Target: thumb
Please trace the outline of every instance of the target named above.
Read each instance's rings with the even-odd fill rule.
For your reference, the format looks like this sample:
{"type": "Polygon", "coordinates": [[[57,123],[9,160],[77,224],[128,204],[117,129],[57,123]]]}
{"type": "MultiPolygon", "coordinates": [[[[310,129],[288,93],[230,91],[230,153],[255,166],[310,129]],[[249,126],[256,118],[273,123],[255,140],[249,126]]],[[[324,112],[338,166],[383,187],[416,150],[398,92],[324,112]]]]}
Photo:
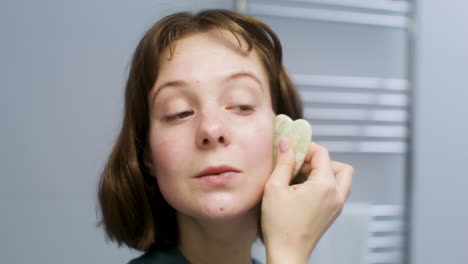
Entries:
{"type": "Polygon", "coordinates": [[[295,154],[292,146],[289,140],[283,137],[279,142],[277,152],[276,165],[268,181],[270,185],[271,184],[288,188],[291,180],[295,165],[295,154]]]}

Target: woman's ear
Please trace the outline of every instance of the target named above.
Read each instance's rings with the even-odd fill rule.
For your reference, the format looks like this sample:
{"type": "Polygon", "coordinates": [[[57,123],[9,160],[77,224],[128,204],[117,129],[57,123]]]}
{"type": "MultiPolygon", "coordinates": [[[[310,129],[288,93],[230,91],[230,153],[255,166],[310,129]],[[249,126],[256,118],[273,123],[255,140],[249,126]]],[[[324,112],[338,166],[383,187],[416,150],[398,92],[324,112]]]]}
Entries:
{"type": "Polygon", "coordinates": [[[143,155],[143,161],[144,165],[148,170],[152,172],[154,168],[153,165],[151,157],[151,153],[149,148],[150,147],[146,146],[143,155]]]}
{"type": "Polygon", "coordinates": [[[151,153],[149,149],[149,147],[146,147],[143,154],[143,164],[145,168],[143,169],[147,172],[145,173],[144,174],[145,182],[150,186],[157,185],[156,180],[156,175],[155,175],[153,163],[151,157],[151,153]]]}
{"type": "Polygon", "coordinates": [[[145,158],[144,160],[144,164],[151,172],[153,168],[151,161],[150,161],[145,158]]]}

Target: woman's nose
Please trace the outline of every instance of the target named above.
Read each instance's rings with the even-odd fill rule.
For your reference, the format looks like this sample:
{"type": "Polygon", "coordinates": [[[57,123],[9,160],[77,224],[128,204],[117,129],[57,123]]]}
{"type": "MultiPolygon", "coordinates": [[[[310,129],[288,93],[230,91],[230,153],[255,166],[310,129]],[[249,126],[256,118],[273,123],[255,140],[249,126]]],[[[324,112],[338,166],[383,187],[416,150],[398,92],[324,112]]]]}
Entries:
{"type": "Polygon", "coordinates": [[[219,146],[226,146],[230,144],[230,137],[227,132],[226,126],[221,118],[213,115],[205,116],[201,117],[196,139],[197,145],[201,148],[211,148],[219,146]]]}

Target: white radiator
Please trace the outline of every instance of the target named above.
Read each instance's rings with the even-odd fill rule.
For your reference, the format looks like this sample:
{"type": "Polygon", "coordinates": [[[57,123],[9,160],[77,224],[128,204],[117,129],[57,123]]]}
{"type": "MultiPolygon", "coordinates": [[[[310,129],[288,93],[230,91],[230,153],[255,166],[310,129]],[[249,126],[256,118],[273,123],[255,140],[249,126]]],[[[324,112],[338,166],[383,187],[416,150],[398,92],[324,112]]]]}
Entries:
{"type": "Polygon", "coordinates": [[[371,217],[369,227],[368,252],[364,263],[373,264],[390,264],[402,263],[403,261],[405,230],[404,212],[403,207],[394,205],[375,205],[371,207],[371,217]]]}
{"type": "MultiPolygon", "coordinates": [[[[364,203],[348,203],[345,207],[340,215],[318,243],[310,259],[310,264],[398,264],[402,263],[403,259],[405,233],[404,214],[403,207],[396,205],[372,205],[364,203]]],[[[264,263],[266,263],[264,246],[258,239],[254,244],[252,250],[253,256],[264,263]]]]}

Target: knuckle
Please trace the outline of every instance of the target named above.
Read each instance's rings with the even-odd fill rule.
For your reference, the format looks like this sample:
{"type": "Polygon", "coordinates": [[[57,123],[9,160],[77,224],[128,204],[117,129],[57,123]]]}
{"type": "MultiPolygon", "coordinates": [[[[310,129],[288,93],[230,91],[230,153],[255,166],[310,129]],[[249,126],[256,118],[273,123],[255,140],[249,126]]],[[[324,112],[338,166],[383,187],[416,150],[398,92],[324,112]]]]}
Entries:
{"type": "Polygon", "coordinates": [[[318,145],[318,149],[319,151],[324,153],[328,153],[328,151],[324,146],[320,145],[318,145]]]}
{"type": "Polygon", "coordinates": [[[327,155],[328,156],[330,157],[330,153],[328,149],[324,147],[324,151],[327,155]]]}

